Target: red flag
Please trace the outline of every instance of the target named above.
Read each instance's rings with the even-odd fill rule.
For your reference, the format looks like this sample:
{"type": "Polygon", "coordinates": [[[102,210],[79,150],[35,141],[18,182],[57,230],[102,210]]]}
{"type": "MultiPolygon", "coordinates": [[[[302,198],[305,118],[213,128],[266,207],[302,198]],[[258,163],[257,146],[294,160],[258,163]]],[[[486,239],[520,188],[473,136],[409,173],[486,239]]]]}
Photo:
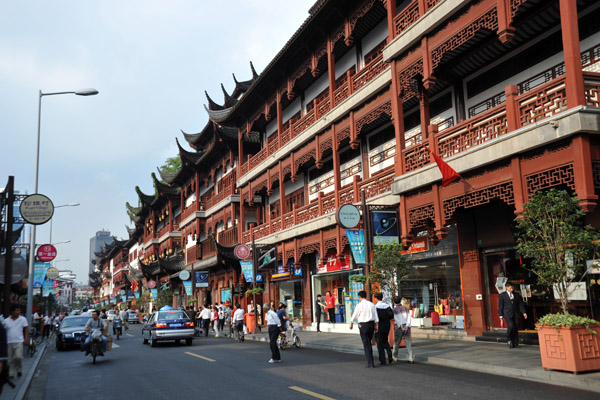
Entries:
{"type": "Polygon", "coordinates": [[[445,187],[456,180],[460,179],[460,175],[451,167],[436,154],[429,150],[426,146],[422,144],[423,147],[433,156],[436,163],[442,175],[442,186],[445,187]]]}
{"type": "Polygon", "coordinates": [[[132,290],[133,292],[137,292],[138,286],[138,284],[136,280],[133,280],[132,283],[132,290]]]}

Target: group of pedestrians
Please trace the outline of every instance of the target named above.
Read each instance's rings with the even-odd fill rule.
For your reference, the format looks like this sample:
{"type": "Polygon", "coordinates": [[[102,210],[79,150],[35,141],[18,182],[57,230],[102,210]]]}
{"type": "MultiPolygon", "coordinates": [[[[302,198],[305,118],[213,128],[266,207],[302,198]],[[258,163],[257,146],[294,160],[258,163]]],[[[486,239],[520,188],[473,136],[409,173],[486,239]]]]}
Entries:
{"type": "Polygon", "coordinates": [[[353,329],[354,322],[358,324],[360,334],[367,363],[367,368],[375,368],[373,357],[372,341],[375,336],[379,357],[379,365],[386,365],[398,360],[398,352],[403,338],[407,348],[409,363],[413,362],[412,346],[410,333],[411,325],[411,314],[408,301],[395,295],[393,299],[394,305],[393,309],[384,299],[382,293],[378,293],[373,296],[379,301],[375,305],[367,299],[367,294],[364,290],[357,293],[360,301],[354,310],[350,323],[350,329],[353,329]],[[389,334],[392,318],[395,322],[394,341],[393,351],[389,344],[389,334]]]}
{"type": "Polygon", "coordinates": [[[196,322],[196,326],[201,326],[204,336],[207,337],[211,328],[215,334],[215,337],[219,337],[222,334],[228,336],[224,332],[226,324],[229,328],[229,335],[231,336],[233,331],[232,324],[232,316],[235,311],[231,305],[226,305],[223,303],[218,303],[211,306],[207,304],[201,307],[200,311],[188,309],[187,313],[190,318],[196,322]]]}

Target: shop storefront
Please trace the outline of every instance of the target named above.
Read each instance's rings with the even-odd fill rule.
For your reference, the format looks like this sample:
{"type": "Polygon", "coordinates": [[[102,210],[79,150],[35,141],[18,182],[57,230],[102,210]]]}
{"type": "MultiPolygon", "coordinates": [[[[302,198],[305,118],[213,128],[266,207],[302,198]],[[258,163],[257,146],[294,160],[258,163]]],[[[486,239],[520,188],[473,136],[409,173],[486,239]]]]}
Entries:
{"type": "Polygon", "coordinates": [[[407,278],[401,281],[400,288],[400,296],[409,299],[414,310],[413,315],[420,317],[429,317],[433,311],[439,315],[440,324],[460,329],[464,328],[464,319],[456,227],[455,225],[450,225],[447,237],[436,245],[432,247],[428,235],[417,236],[406,253],[412,258],[412,269],[407,278]]]}
{"type": "MultiPolygon", "coordinates": [[[[338,260],[335,250],[330,250],[327,254],[325,264],[319,264],[317,268],[317,273],[312,275],[312,295],[313,303],[319,293],[323,296],[323,303],[327,290],[335,297],[335,309],[336,323],[349,323],[353,309],[352,304],[352,299],[357,296],[351,289],[350,275],[362,274],[362,268],[353,268],[350,254],[347,248],[342,261],[338,260]]],[[[313,317],[315,311],[313,306],[313,317]]]]}
{"type": "Polygon", "coordinates": [[[271,281],[275,283],[278,289],[278,304],[283,303],[287,305],[288,318],[292,320],[303,320],[303,306],[302,302],[303,296],[303,283],[302,279],[303,275],[303,269],[301,265],[295,265],[293,259],[290,259],[286,265],[280,263],[277,269],[271,276],[271,281]]]}

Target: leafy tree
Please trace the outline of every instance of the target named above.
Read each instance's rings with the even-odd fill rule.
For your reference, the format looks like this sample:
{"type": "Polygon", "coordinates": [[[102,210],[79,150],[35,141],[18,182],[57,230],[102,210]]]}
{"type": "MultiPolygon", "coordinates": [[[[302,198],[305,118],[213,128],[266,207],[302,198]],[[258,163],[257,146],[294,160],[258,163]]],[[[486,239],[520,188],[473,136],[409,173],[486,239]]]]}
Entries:
{"type": "Polygon", "coordinates": [[[181,167],[182,163],[179,155],[175,155],[177,156],[167,158],[164,164],[163,165],[159,167],[160,171],[164,173],[176,173],[181,167]]]}
{"type": "Polygon", "coordinates": [[[398,294],[399,290],[400,282],[408,277],[412,266],[410,256],[401,254],[403,246],[397,243],[385,243],[374,246],[373,254],[373,264],[368,280],[371,284],[378,284],[381,290],[387,289],[391,295],[398,294]]]}
{"type": "Polygon", "coordinates": [[[583,219],[585,213],[580,207],[576,196],[572,196],[563,190],[551,189],[547,191],[538,191],[535,195],[524,207],[524,211],[516,220],[518,229],[517,236],[518,250],[526,257],[531,258],[531,266],[525,267],[537,275],[539,283],[547,286],[554,287],[557,291],[563,314],[568,314],[568,296],[573,289],[573,283],[581,280],[586,276],[585,265],[585,260],[594,256],[597,251],[600,235],[590,226],[584,226],[583,219]]]}

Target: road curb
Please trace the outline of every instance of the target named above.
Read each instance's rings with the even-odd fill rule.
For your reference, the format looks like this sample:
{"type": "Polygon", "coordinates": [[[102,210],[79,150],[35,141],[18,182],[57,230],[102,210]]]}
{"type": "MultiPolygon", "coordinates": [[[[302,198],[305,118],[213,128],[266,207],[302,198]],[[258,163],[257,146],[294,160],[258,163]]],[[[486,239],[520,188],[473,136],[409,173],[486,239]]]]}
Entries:
{"type": "MultiPolygon", "coordinates": [[[[417,363],[430,364],[441,366],[491,374],[549,384],[590,391],[600,393],[600,382],[596,379],[589,379],[582,375],[573,375],[568,373],[562,372],[539,370],[529,370],[491,365],[422,355],[415,355],[414,360],[417,363]]],[[[307,348],[333,351],[345,353],[362,355],[364,352],[362,348],[355,347],[341,346],[319,343],[302,341],[302,346],[307,348]]],[[[247,334],[246,339],[263,342],[268,342],[268,338],[261,336],[257,337],[247,334]]],[[[407,355],[401,354],[398,358],[404,361],[408,360],[407,355]]],[[[374,347],[373,352],[375,358],[379,354],[374,347]]]]}
{"type": "Polygon", "coordinates": [[[40,354],[38,354],[19,389],[19,390],[13,400],[22,400],[26,394],[28,390],[34,375],[43,356],[44,356],[47,346],[47,342],[43,342],[41,346],[43,345],[43,348],[36,352],[40,354]]]}

